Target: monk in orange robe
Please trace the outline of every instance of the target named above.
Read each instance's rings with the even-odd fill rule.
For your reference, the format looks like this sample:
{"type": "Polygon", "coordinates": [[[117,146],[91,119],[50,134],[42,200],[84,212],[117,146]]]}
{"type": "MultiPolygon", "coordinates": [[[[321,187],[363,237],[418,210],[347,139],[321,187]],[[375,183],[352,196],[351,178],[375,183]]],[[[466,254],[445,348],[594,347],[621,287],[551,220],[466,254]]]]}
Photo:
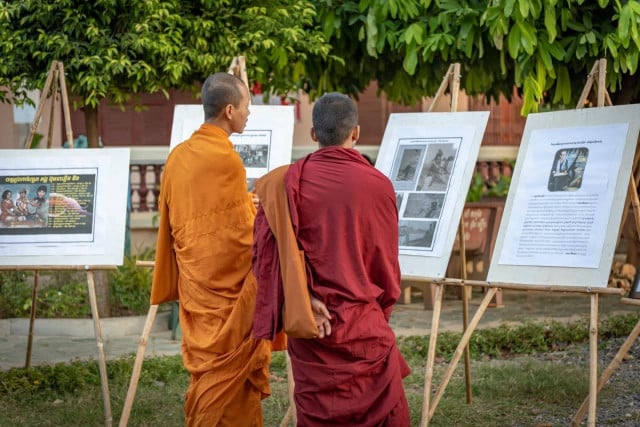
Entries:
{"type": "Polygon", "coordinates": [[[187,426],[263,426],[261,399],[269,395],[270,341],[253,339],[251,333],[257,285],[251,270],[251,252],[253,225],[256,210],[251,195],[247,192],[245,171],[241,160],[228,137],[232,132],[243,132],[249,114],[250,94],[241,79],[225,73],[215,73],[206,80],[201,91],[206,121],[191,137],[174,148],[167,159],[162,178],[159,208],[160,219],[151,300],[152,305],[180,299],[179,319],[183,336],[182,345],[183,363],[191,375],[185,401],[185,417],[187,426]]]}
{"type": "MultiPolygon", "coordinates": [[[[299,426],[371,426],[405,427],[410,425],[408,405],[401,379],[409,374],[409,368],[397,347],[394,333],[389,324],[392,309],[400,294],[400,272],[398,256],[398,216],[392,183],[353,148],[359,136],[358,115],[354,102],[343,94],[329,93],[320,98],[314,105],[312,138],[320,143],[320,149],[290,166],[283,176],[291,222],[300,250],[304,251],[309,293],[328,308],[328,321],[314,312],[319,330],[318,338],[288,338],[288,347],[295,385],[294,398],[299,426]]],[[[254,227],[254,249],[253,268],[259,286],[254,323],[254,335],[268,339],[282,326],[282,306],[301,302],[285,300],[277,253],[282,237],[265,218],[264,209],[260,206],[254,227]]],[[[282,171],[277,170],[261,178],[266,182],[282,171]]],[[[270,202],[260,194],[263,206],[270,202]]]]}

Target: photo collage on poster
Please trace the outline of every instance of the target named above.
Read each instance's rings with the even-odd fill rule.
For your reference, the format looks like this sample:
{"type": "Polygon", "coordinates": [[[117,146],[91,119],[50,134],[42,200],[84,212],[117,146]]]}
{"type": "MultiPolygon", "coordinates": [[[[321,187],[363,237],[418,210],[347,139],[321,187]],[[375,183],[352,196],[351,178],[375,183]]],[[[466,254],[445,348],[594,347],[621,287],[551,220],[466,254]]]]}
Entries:
{"type": "Polygon", "coordinates": [[[410,139],[400,139],[391,170],[391,180],[394,187],[399,215],[399,243],[400,249],[407,249],[427,251],[432,251],[438,230],[453,170],[455,166],[461,138],[412,138],[410,139]]]}
{"type": "Polygon", "coordinates": [[[230,137],[234,148],[238,153],[242,160],[247,173],[247,185],[248,191],[253,191],[255,183],[258,177],[264,175],[269,169],[269,157],[271,148],[272,134],[272,130],[246,130],[241,134],[234,134],[230,137]]]}
{"type": "Polygon", "coordinates": [[[0,208],[0,235],[49,235],[47,241],[55,241],[54,235],[74,235],[74,239],[89,241],[93,240],[95,198],[97,169],[91,168],[84,170],[75,169],[67,173],[58,168],[52,174],[46,174],[46,169],[40,169],[31,174],[23,175],[18,170],[11,174],[0,174],[0,190],[2,197],[0,208]]]}

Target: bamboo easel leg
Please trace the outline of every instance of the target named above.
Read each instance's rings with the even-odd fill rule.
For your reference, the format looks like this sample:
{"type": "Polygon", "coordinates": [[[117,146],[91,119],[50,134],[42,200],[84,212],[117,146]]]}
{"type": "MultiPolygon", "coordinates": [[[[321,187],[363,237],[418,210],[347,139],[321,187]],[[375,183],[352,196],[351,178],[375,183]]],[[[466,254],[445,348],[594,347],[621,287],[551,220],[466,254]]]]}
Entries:
{"type": "MultiPolygon", "coordinates": [[[[640,334],[640,321],[638,321],[634,328],[618,351],[610,364],[602,374],[597,385],[597,392],[599,393],[615,371],[622,362],[624,357],[640,334]]],[[[589,395],[584,401],[576,413],[572,420],[572,426],[578,426],[587,411],[590,402],[589,395]]]]}
{"type": "Polygon", "coordinates": [[[32,302],[30,316],[29,332],[28,336],[27,351],[25,363],[25,368],[27,371],[30,367],[32,351],[33,340],[34,334],[34,326],[36,314],[37,296],[37,291],[39,275],[39,271],[35,269],[34,278],[34,283],[32,293],[32,302]]]}
{"type": "MultiPolygon", "coordinates": [[[[28,149],[31,145],[31,143],[36,132],[42,115],[42,111],[44,107],[45,102],[41,99],[36,110],[34,117],[27,139],[26,139],[24,148],[28,149]]],[[[57,69],[57,61],[53,61],[50,68],[49,72],[42,91],[42,97],[46,98],[48,95],[50,90],[54,75],[54,70],[57,69]]]]}
{"type": "MultiPolygon", "coordinates": [[[[461,271],[461,278],[464,282],[467,278],[466,255],[466,249],[464,239],[465,232],[464,219],[461,219],[458,232],[460,253],[461,271]]],[[[470,350],[467,344],[464,351],[465,380],[467,405],[472,402],[470,364],[470,350]]],[[[470,292],[471,288],[468,286],[462,286],[462,303],[463,325],[463,334],[468,327],[469,307],[470,292]]]]}
{"type": "Polygon", "coordinates": [[[158,305],[151,305],[149,309],[148,313],[140,340],[132,372],[132,375],[126,397],[119,423],[119,427],[126,427],[128,423],[129,418],[136,392],[139,379],[150,332],[157,314],[158,305]]]}
{"type": "Polygon", "coordinates": [[[50,101],[51,105],[50,108],[50,112],[49,127],[47,137],[47,148],[51,148],[52,144],[56,114],[57,97],[59,78],[59,70],[55,68],[54,73],[53,82],[51,92],[50,101]]]}
{"type": "Polygon", "coordinates": [[[70,149],[74,147],[73,140],[73,132],[72,130],[69,103],[63,64],[62,61],[58,63],[59,76],[59,80],[61,96],[62,105],[65,121],[65,126],[68,144],[70,149]]]}
{"type": "Polygon", "coordinates": [[[433,403],[429,410],[428,419],[431,419],[440,400],[462,355],[464,349],[467,345],[473,332],[477,326],[498,288],[492,287],[485,295],[473,318],[470,323],[469,328],[464,333],[455,351],[451,361],[445,373],[441,383],[434,396],[433,403]]]}
{"type": "Polygon", "coordinates": [[[287,373],[288,383],[288,392],[289,406],[285,415],[281,422],[280,427],[284,427],[288,426],[290,422],[295,426],[297,425],[297,416],[295,407],[294,394],[295,385],[292,371],[291,360],[287,352],[285,352],[286,360],[287,373]]]}
{"type": "Polygon", "coordinates": [[[598,294],[591,295],[591,306],[589,338],[590,350],[590,367],[589,390],[589,404],[588,419],[587,423],[588,427],[595,427],[596,408],[597,400],[597,383],[598,379],[597,368],[597,357],[598,313],[598,294]]]}
{"type": "Polygon", "coordinates": [[[431,386],[433,377],[437,339],[440,317],[444,288],[444,286],[441,282],[434,285],[435,289],[434,303],[432,317],[432,323],[428,349],[427,362],[425,370],[425,379],[423,395],[423,401],[420,426],[423,427],[427,427],[430,417],[428,417],[431,392],[431,386]]]}
{"type": "Polygon", "coordinates": [[[99,370],[101,379],[103,398],[105,413],[105,427],[111,427],[112,423],[112,418],[110,402],[110,397],[108,385],[108,378],[106,368],[106,361],[104,353],[104,348],[98,311],[93,270],[92,272],[90,269],[87,273],[88,289],[93,321],[98,353],[99,370]]]}

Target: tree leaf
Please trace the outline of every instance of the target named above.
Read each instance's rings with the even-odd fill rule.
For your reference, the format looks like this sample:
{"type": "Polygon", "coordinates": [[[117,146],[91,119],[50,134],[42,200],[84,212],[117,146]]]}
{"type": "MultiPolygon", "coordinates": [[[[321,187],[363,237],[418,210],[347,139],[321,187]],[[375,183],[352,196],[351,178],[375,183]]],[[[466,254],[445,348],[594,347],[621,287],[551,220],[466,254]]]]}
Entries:
{"type": "Polygon", "coordinates": [[[367,14],[366,25],[366,48],[369,55],[373,57],[377,57],[377,53],[376,48],[378,32],[377,23],[374,10],[372,7],[367,14]]]}
{"type": "Polygon", "coordinates": [[[551,44],[555,39],[557,35],[556,21],[556,17],[555,8],[551,7],[547,7],[545,10],[544,23],[549,37],[547,38],[551,44]]]}
{"type": "Polygon", "coordinates": [[[417,45],[413,44],[408,45],[407,50],[403,64],[403,69],[410,75],[414,75],[417,64],[417,45]]]}

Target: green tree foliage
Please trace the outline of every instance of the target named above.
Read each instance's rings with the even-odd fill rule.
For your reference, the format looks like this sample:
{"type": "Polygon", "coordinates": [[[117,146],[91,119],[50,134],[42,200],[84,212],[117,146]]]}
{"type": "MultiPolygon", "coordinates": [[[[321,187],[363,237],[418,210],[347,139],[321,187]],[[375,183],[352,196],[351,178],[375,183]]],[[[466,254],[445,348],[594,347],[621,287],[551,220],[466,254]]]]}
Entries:
{"type": "Polygon", "coordinates": [[[260,82],[265,90],[283,93],[294,88],[302,75],[306,74],[306,56],[324,57],[329,49],[321,32],[314,27],[315,9],[309,0],[144,0],[136,1],[114,0],[36,0],[0,1],[0,89],[0,99],[20,103],[27,101],[27,90],[43,87],[52,60],[62,61],[65,67],[67,85],[77,107],[94,112],[103,98],[118,106],[134,100],[135,94],[163,92],[168,96],[168,89],[194,89],[197,83],[212,72],[226,71],[235,56],[245,55],[250,80],[260,82]]]}
{"type": "Polygon", "coordinates": [[[375,79],[389,99],[410,104],[427,95],[433,95],[450,64],[458,61],[462,66],[462,87],[471,95],[483,94],[494,99],[501,93],[510,99],[515,83],[524,98],[523,114],[537,110],[541,103],[574,108],[594,62],[602,57],[608,59],[607,88],[616,103],[639,102],[640,84],[638,77],[638,58],[640,46],[640,3],[636,0],[377,0],[344,1],[326,0],[316,2],[319,22],[323,25],[324,34],[334,48],[332,54],[345,60],[318,59],[315,66],[309,66],[308,89],[314,93],[342,89],[356,95],[375,79]]]}

